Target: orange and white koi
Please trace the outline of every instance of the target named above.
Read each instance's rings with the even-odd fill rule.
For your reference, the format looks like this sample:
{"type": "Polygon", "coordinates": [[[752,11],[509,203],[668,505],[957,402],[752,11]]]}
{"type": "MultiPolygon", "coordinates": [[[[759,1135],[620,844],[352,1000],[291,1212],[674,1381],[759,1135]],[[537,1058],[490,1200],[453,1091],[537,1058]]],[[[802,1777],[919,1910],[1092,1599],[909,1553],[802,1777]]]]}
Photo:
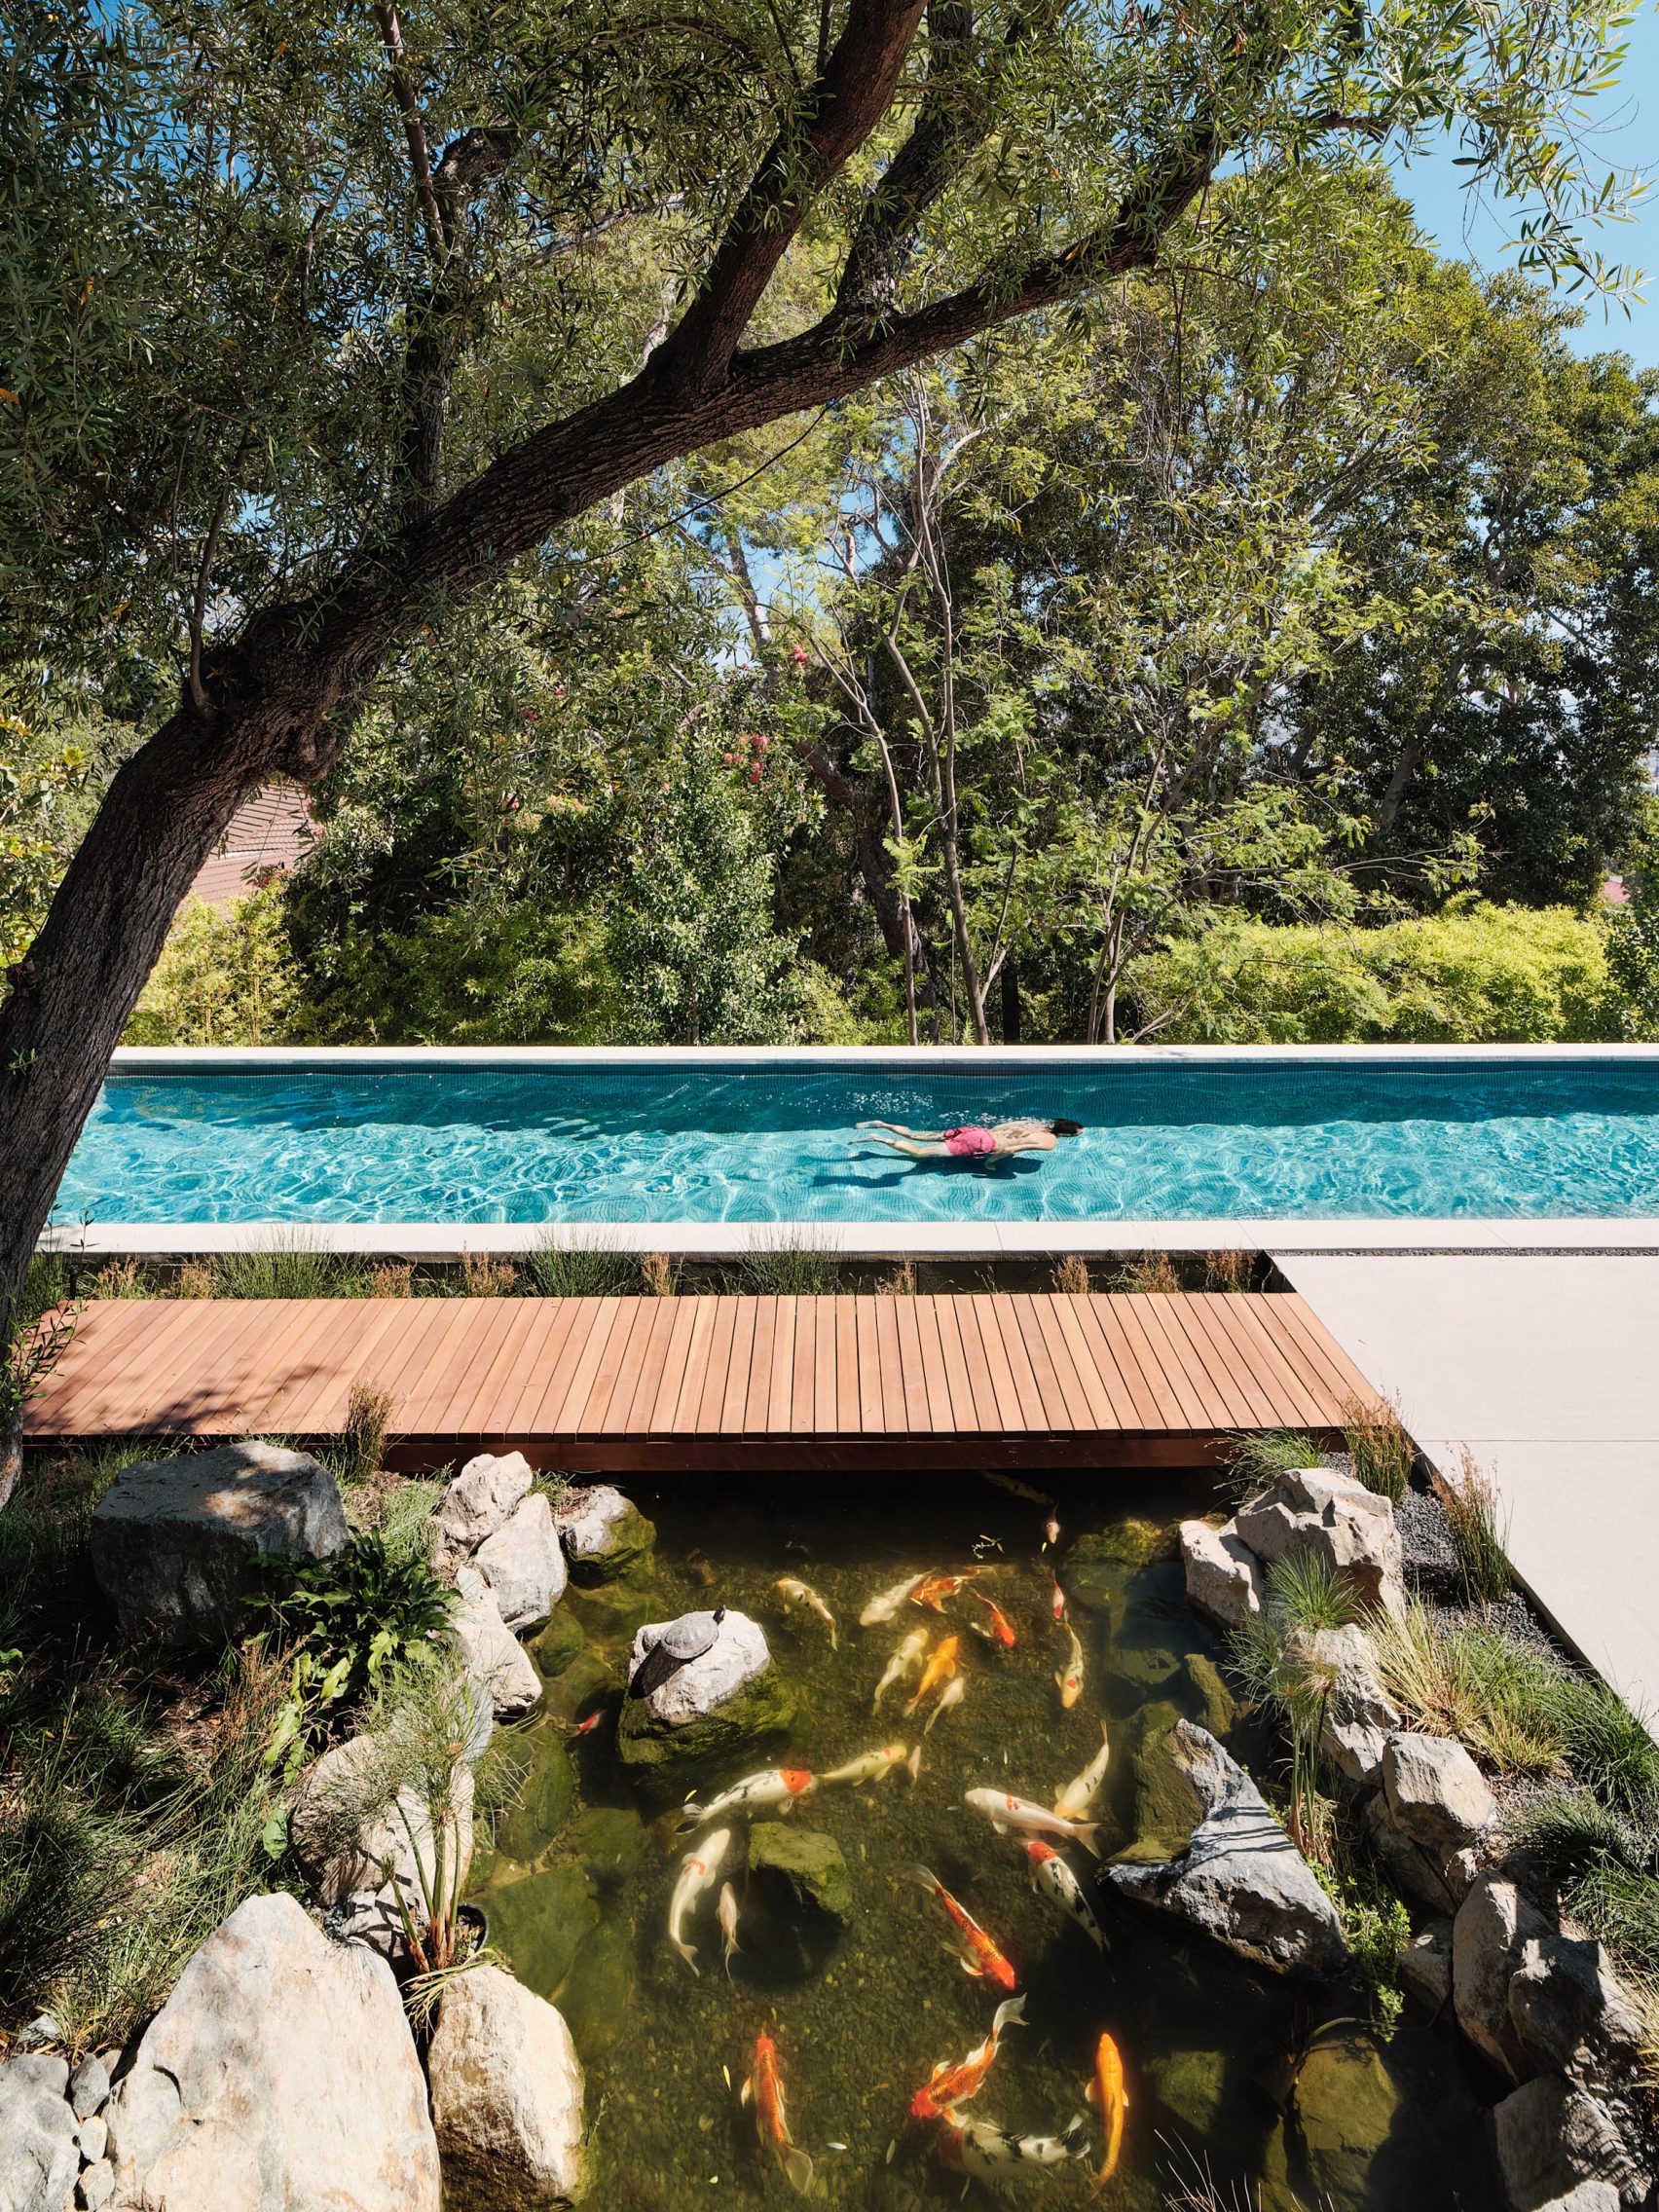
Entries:
{"type": "Polygon", "coordinates": [[[1060,1817],[1072,1820],[1082,1819],[1089,1810],[1103,1781],[1110,1757],[1110,1741],[1107,1723],[1101,1723],[1102,1746],[1092,1760],[1064,1788],[1055,1801],[1054,1810],[1060,1817]]]}
{"type": "Polygon", "coordinates": [[[1090,2194],[1098,2194],[1114,2175],[1120,2159],[1124,2120],[1128,2104],[1121,2055],[1110,2034],[1102,2034],[1097,2047],[1094,2072],[1087,2090],[1089,2102],[1099,2110],[1105,2129],[1105,2145],[1102,2164],[1090,2194]]]}
{"type": "Polygon", "coordinates": [[[924,1576],[909,1594],[911,1604],[941,1613],[944,1601],[958,1593],[973,1576],[973,1571],[951,1574],[941,1573],[924,1576]]]}
{"type": "Polygon", "coordinates": [[[991,1470],[980,1470],[983,1479],[1013,1495],[1033,1503],[1051,1507],[1055,1502],[1052,1496],[1034,1488],[1017,1479],[1000,1472],[991,1470]]]}
{"type": "Polygon", "coordinates": [[[985,1609],[988,1616],[987,1624],[978,1631],[1005,1649],[1014,1649],[1017,1641],[1014,1627],[1001,1607],[978,1592],[974,1591],[969,1594],[985,1609]]]}
{"type": "Polygon", "coordinates": [[[1106,1936],[1083,1891],[1075,1872],[1051,1845],[1039,1839],[1031,1839],[1025,1846],[1031,1863],[1033,1887],[1045,1893],[1075,1920],[1101,1951],[1107,1948],[1106,1936]]]}
{"type": "Polygon", "coordinates": [[[916,1690],[904,1708],[906,1714],[912,1713],[943,1682],[955,1675],[959,1639],[952,1635],[942,1640],[929,1658],[916,1690]]]}
{"type": "Polygon", "coordinates": [[[1051,1608],[1054,1621],[1058,1624],[1063,1624],[1066,1620],[1066,1601],[1064,1592],[1056,1578],[1051,1581],[1051,1608]]]}
{"type": "Polygon", "coordinates": [[[740,2103],[754,2111],[757,2135],[762,2147],[775,2153],[789,2185],[803,2196],[812,2193],[813,2164],[809,2156],[794,2145],[789,2129],[784,2087],[778,2062],[777,2047],[771,2037],[762,2032],[756,2039],[752,2071],[740,2089],[740,2103]]]}
{"type": "Polygon", "coordinates": [[[943,1714],[961,1704],[967,1694],[967,1681],[962,1676],[956,1675],[946,1683],[924,1724],[923,1734],[931,1733],[935,1724],[943,1714]]]}
{"type": "Polygon", "coordinates": [[[1084,1676],[1084,1655],[1082,1646],[1075,1629],[1068,1626],[1070,1652],[1066,1665],[1055,1674],[1054,1678],[1059,1694],[1062,1708],[1068,1710],[1075,1705],[1082,1691],[1084,1676]]]}
{"type": "Polygon", "coordinates": [[[1087,2121],[1082,2114],[1076,2115],[1059,2137],[1016,2136],[990,2121],[959,2119],[954,2113],[947,2113],[936,2138],[939,2157],[947,2169],[993,2184],[1006,2184],[1027,2174],[1034,2175],[1087,2155],[1087,2121]]]}
{"type": "Polygon", "coordinates": [[[1024,1997],[1008,1999],[996,2009],[987,2038],[955,2066],[943,2063],[935,2066],[928,2083],[918,2090],[910,2106],[911,2118],[930,2121],[943,2117],[947,2109],[971,2099],[982,2084],[996,2056],[1001,2035],[1009,2027],[1023,2024],[1024,1997]]]}
{"type": "Polygon", "coordinates": [[[989,1819],[998,1833],[1018,1832],[1046,1836],[1080,1844],[1097,1858],[1100,1854],[1100,1824],[1070,1820],[1036,1803],[1000,1790],[977,1788],[965,1792],[965,1803],[989,1819]]]}
{"type": "Polygon", "coordinates": [[[838,1651],[838,1634],[834,1616],[822,1598],[799,1578],[782,1577],[774,1584],[783,1600],[786,1614],[798,1604],[817,1615],[829,1628],[831,1651],[838,1651]]]}
{"type": "Polygon", "coordinates": [[[840,1783],[857,1786],[867,1781],[884,1779],[895,1767],[903,1764],[907,1756],[907,1746],[902,1744],[891,1744],[858,1756],[838,1767],[820,1774],[817,1779],[820,1786],[840,1783]]]}
{"type": "Polygon", "coordinates": [[[912,1878],[939,1899],[958,1936],[960,1961],[965,1971],[977,1978],[989,1979],[1011,1993],[1018,1986],[1014,1968],[989,1935],[928,1869],[918,1865],[912,1869],[912,1878]]]}
{"type": "Polygon", "coordinates": [[[787,1809],[817,1787],[817,1777],[805,1770],[761,1770],[742,1780],[702,1807],[692,1801],[683,1806],[679,1817],[682,1827],[702,1827],[731,1812],[747,1812],[760,1806],[777,1805],[787,1809]]]}
{"type": "Polygon", "coordinates": [[[860,1621],[863,1626],[872,1626],[894,1619],[901,1605],[926,1578],[925,1572],[917,1572],[873,1597],[867,1602],[861,1612],[860,1621]]]}
{"type": "Polygon", "coordinates": [[[1045,1540],[1041,1549],[1045,1551],[1057,1544],[1060,1534],[1060,1525],[1056,1516],[1051,1513],[1045,1526],[1045,1540]]]}
{"type": "Polygon", "coordinates": [[[684,1938],[684,1921],[700,1896],[712,1885],[719,1871],[732,1841],[731,1831],[722,1827],[703,1839],[682,1861],[672,1897],[668,1920],[669,1941],[694,1974],[699,1974],[694,1947],[684,1938]]]}
{"type": "Polygon", "coordinates": [[[888,1689],[913,1672],[922,1662],[927,1645],[929,1633],[926,1628],[919,1628],[906,1637],[892,1655],[872,1696],[872,1712],[878,1709],[888,1689]]]}

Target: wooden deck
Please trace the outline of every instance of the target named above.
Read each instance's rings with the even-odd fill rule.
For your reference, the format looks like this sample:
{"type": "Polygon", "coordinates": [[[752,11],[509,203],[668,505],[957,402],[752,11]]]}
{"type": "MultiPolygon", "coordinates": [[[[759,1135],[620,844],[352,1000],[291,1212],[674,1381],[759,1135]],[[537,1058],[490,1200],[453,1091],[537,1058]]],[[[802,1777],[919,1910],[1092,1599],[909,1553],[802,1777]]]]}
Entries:
{"type": "Polygon", "coordinates": [[[391,1464],[431,1467],[483,1449],[521,1449],[535,1463],[575,1471],[711,1470],[745,1467],[1198,1465],[1212,1460],[1229,1431],[1282,1427],[1329,1433],[1352,1399],[1373,1400],[1369,1385],[1299,1298],[1291,1294],[978,1295],[902,1296],[107,1301],[87,1307],[73,1344],[27,1413],[26,1435],[35,1444],[137,1435],[324,1437],[339,1430],[352,1383],[379,1385],[393,1397],[391,1464]]]}

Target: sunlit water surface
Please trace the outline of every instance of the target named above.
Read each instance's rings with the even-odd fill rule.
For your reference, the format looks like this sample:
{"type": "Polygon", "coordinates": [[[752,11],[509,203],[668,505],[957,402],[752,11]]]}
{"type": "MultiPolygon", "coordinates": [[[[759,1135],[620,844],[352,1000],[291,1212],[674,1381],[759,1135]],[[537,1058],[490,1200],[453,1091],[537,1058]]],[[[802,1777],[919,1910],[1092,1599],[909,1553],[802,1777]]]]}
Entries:
{"type": "MultiPolygon", "coordinates": [[[[794,1980],[753,1946],[723,1974],[711,1892],[691,1926],[703,1972],[695,1979],[666,1943],[668,1900],[684,1842],[615,1759],[608,1722],[572,1744],[574,1798],[545,1831],[509,1818],[513,1849],[481,1869],[480,1893],[520,1974],[565,2009],[587,2071],[596,2176],[589,2201],[610,2212],[795,2201],[736,2100],[758,2032],[777,2038],[796,2140],[814,2157],[823,2203],[880,2212],[961,2202],[964,2187],[905,2118],[911,2096],[939,2061],[961,2059],[985,2034],[998,1993],[967,1977],[946,1950],[939,1906],[908,1879],[913,1864],[928,1864],[1001,1942],[1027,1991],[1028,2030],[1011,2033],[972,2111],[1016,2129],[1051,2134],[1085,2107],[1083,2085],[1101,2030],[1115,2036],[1126,2064],[1130,2108],[1123,2165],[1102,2202],[1151,2212],[1185,2143],[1226,2186],[1257,2185],[1268,2212],[1299,2202],[1390,2212],[1493,2205],[1482,2117],[1454,2036],[1409,2026],[1382,2051],[1383,2149],[1309,2167],[1286,2098],[1298,2053],[1361,2034],[1354,1990],[1298,1994],[1101,1899],[1112,1947],[1104,1958],[1027,1883],[1024,1853],[963,1805],[966,1789],[993,1784],[1049,1803],[1097,1749],[1105,1717],[1116,1752],[1100,1806],[1115,1849],[1132,1833],[1133,1750],[1145,1710],[1201,1717],[1219,1650],[1184,1605],[1173,1522],[1205,1502],[1204,1478],[1053,1478],[1067,1546],[1084,1530],[1119,1530],[1125,1559],[1092,1570],[1093,1608],[1072,1605],[1087,1651],[1087,1687],[1072,1711],[1061,1711],[1052,1675],[1064,1652],[1049,1612],[1051,1570],[1040,1551],[1045,1514],[973,1476],[874,1485],[783,1475],[742,1483],[684,1477],[671,1487],[630,1486],[660,1528],[658,1565],[641,1587],[567,1600],[587,1627],[587,1646],[553,1682],[527,1750],[553,1750],[620,1678],[634,1623],[722,1601],[754,1614],[810,1709],[781,1762],[824,1770],[892,1739],[917,1740],[896,1698],[872,1721],[869,1697],[890,1651],[925,1615],[861,1630],[863,1602],[908,1571],[979,1566],[1020,1638],[1008,1655],[971,1635],[966,1601],[947,1608],[966,1649],[968,1698],[926,1738],[921,1777],[818,1792],[793,1818],[837,1839],[853,1875],[857,1920],[822,1971],[794,1980]],[[839,1618],[839,1654],[815,1619],[784,1620],[774,1583],[784,1573],[808,1580],[839,1618]]],[[[1090,2159],[1019,2187],[1024,2201],[1053,2206],[1085,2203],[1100,2138],[1090,2118],[1090,2159]]],[[[677,1794],[777,1761],[773,1752],[678,1783],[677,1794]]],[[[1271,1754],[1244,1727],[1232,1744],[1271,1776],[1271,1754]]],[[[1363,2140],[1380,2132],[1356,2098],[1350,2120],[1363,2140]]]]}

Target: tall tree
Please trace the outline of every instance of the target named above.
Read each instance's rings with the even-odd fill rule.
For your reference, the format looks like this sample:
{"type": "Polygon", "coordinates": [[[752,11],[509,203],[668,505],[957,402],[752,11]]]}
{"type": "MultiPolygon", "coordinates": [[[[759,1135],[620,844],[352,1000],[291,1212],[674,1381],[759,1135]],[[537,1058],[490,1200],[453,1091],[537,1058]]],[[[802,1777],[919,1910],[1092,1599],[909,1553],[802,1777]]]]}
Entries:
{"type": "Polygon", "coordinates": [[[185,889],[243,795],[273,772],[312,782],[337,758],[373,671],[411,626],[658,465],[719,439],[836,400],[997,324],[1158,260],[1161,242],[1223,165],[1450,124],[1482,172],[1534,198],[1533,258],[1595,277],[1573,217],[1596,194],[1576,170],[1556,112],[1604,74],[1618,18],[1607,0],[1558,0],[1475,13],[1460,0],[1271,0],[1068,9],[1038,0],[733,0],[677,17],[638,0],[427,0],[405,23],[395,6],[325,0],[144,0],[116,16],[97,0],[11,11],[0,43],[0,133],[16,154],[5,209],[0,476],[15,650],[68,658],[125,621],[173,630],[178,704],[117,775],[0,1010],[0,1308],[9,1306],[106,1063],[185,889]],[[608,240],[649,236],[612,294],[602,279],[608,240]]]}

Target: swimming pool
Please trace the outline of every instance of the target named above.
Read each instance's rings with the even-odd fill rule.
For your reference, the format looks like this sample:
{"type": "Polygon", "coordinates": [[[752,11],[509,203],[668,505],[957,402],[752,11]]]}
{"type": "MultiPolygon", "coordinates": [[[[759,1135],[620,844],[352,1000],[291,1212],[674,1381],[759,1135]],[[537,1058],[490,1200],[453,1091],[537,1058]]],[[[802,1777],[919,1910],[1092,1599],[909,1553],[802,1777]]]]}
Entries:
{"type": "Polygon", "coordinates": [[[1487,1220],[1659,1217],[1659,1051],[1645,1048],[1372,1051],[1147,1049],[919,1053],[898,1051],[121,1052],[63,1181],[55,1221],[133,1224],[937,1224],[1487,1220]],[[854,1124],[873,1116],[929,1128],[1018,1114],[1068,1115],[1086,1127],[1051,1154],[992,1165],[911,1163],[859,1143],[854,1124]]]}

